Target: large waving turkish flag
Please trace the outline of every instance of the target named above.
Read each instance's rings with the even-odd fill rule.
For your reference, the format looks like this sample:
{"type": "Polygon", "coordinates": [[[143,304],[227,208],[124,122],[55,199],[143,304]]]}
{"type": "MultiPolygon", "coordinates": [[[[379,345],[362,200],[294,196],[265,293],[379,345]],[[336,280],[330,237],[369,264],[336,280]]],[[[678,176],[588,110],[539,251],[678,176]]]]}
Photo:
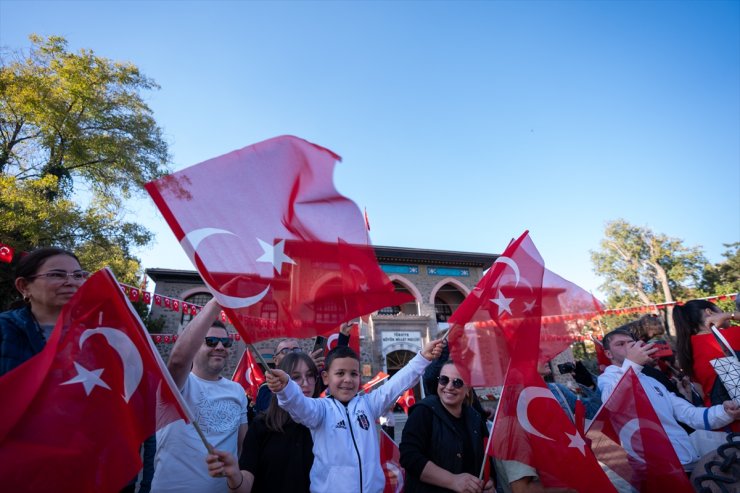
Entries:
{"type": "Polygon", "coordinates": [[[222,307],[247,342],[287,336],[302,338],[330,334],[343,322],[385,307],[410,301],[409,295],[395,293],[392,283],[381,270],[369,242],[362,213],[355,203],[337,191],[333,183],[333,172],[338,156],[329,150],[293,136],[280,136],[206,161],[147,184],[147,189],[183,248],[222,307]]]}
{"type": "Polygon", "coordinates": [[[0,393],[3,397],[0,425],[0,483],[5,492],[117,492],[141,470],[140,447],[144,440],[166,424],[179,419],[187,419],[186,408],[148,334],[110,271],[103,269],[88,279],[64,308],[50,339],[42,352],[0,378],[0,393]]]}

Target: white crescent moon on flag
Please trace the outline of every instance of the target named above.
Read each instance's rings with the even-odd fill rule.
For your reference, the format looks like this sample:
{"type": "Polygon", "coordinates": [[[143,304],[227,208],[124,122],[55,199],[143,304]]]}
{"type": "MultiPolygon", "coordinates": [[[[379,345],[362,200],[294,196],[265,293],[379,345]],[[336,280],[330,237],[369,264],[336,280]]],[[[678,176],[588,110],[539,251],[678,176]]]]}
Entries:
{"type": "MultiPolygon", "coordinates": [[[[262,292],[250,297],[242,297],[230,296],[220,292],[208,283],[203,281],[222,307],[234,309],[245,308],[258,303],[271,289],[269,284],[262,292]]],[[[217,234],[225,234],[237,236],[230,231],[216,228],[200,228],[187,233],[180,242],[181,245],[195,266],[195,255],[198,245],[207,237],[217,234]]]]}
{"type": "Polygon", "coordinates": [[[143,376],[143,365],[141,356],[137,348],[126,334],[120,330],[107,327],[98,327],[98,328],[85,330],[80,337],[79,342],[80,349],[89,337],[96,334],[100,334],[104,336],[109,344],[119,355],[123,364],[124,380],[124,393],[123,398],[128,403],[131,397],[136,390],[143,376]]]}
{"type": "Polygon", "coordinates": [[[253,385],[252,379],[251,378],[252,368],[250,367],[248,367],[245,372],[245,377],[246,381],[250,386],[253,385]]]}
{"type": "Polygon", "coordinates": [[[333,349],[336,345],[338,340],[339,334],[337,333],[333,333],[335,334],[330,335],[327,340],[327,345],[326,345],[328,349],[329,350],[333,349]]]}
{"type": "Polygon", "coordinates": [[[623,425],[619,432],[619,438],[622,446],[630,456],[644,463],[646,462],[644,457],[637,453],[634,449],[632,443],[632,439],[635,433],[641,428],[648,428],[662,434],[664,432],[662,428],[658,428],[654,422],[646,420],[640,422],[639,418],[634,418],[623,425]]]}
{"type": "Polygon", "coordinates": [[[403,474],[399,467],[395,464],[391,462],[386,462],[385,465],[388,471],[396,477],[396,484],[395,493],[399,493],[403,491],[404,483],[403,474]]]}
{"type": "Polygon", "coordinates": [[[508,257],[504,256],[499,256],[494,262],[494,264],[499,263],[505,264],[511,268],[514,272],[516,281],[516,285],[518,285],[520,278],[520,272],[518,266],[515,261],[508,257]]]}
{"type": "Polygon", "coordinates": [[[519,423],[525,431],[533,435],[549,440],[554,441],[554,440],[538,431],[530,422],[528,416],[528,407],[532,400],[539,398],[544,398],[551,399],[557,402],[554,396],[549,389],[538,387],[525,387],[521,392],[517,401],[516,411],[519,423]]]}

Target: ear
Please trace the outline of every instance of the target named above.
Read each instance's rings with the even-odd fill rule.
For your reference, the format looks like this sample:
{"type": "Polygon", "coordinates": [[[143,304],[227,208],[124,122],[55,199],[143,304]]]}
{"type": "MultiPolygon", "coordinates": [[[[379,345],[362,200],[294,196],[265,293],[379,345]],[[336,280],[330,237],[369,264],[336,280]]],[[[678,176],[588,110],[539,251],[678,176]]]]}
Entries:
{"type": "Polygon", "coordinates": [[[611,361],[613,358],[612,352],[609,350],[604,350],[604,353],[609,360],[611,361]]]}
{"type": "Polygon", "coordinates": [[[25,296],[24,292],[28,284],[28,280],[24,278],[20,277],[16,279],[14,283],[15,287],[21,294],[25,296]]]}
{"type": "Polygon", "coordinates": [[[328,373],[326,370],[322,370],[321,373],[322,378],[323,382],[324,385],[327,386],[329,385],[329,381],[328,383],[329,377],[328,373]]]}

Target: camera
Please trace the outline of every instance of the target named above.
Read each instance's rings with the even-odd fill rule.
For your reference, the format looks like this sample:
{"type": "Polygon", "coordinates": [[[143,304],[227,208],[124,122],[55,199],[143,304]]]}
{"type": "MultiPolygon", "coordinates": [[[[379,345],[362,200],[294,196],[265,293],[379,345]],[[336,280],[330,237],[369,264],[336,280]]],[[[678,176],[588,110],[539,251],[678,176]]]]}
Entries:
{"type": "Polygon", "coordinates": [[[564,374],[571,373],[575,372],[576,368],[575,364],[572,362],[565,362],[567,363],[558,364],[558,369],[560,373],[560,374],[564,374]]]}

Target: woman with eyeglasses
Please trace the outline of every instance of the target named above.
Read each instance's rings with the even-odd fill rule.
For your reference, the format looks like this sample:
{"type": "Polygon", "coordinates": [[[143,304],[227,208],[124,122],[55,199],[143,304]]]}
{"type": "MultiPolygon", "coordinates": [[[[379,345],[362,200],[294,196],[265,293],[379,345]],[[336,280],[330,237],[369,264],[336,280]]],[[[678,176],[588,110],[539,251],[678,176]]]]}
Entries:
{"type": "Polygon", "coordinates": [[[405,489],[406,493],[427,492],[445,492],[450,491],[476,493],[483,491],[493,491],[494,484],[490,479],[485,483],[477,478],[485,457],[484,450],[487,431],[479,413],[468,404],[471,388],[463,380],[453,362],[448,360],[442,367],[438,378],[437,395],[430,395],[409,410],[408,420],[404,427],[400,447],[400,461],[406,472],[406,484],[405,489]]]}
{"type": "MultiPolygon", "coordinates": [[[[267,411],[259,414],[250,426],[242,446],[242,453],[238,462],[233,455],[219,450],[205,459],[212,477],[227,477],[229,490],[240,493],[283,492],[308,492],[310,484],[309,476],[313,460],[313,443],[310,431],[306,427],[295,422],[277,403],[277,397],[273,395],[267,411]]],[[[319,371],[314,361],[308,354],[301,352],[288,352],[281,360],[279,368],[287,373],[299,385],[305,396],[317,398],[320,392],[319,371]]]]}
{"type": "Polygon", "coordinates": [[[53,247],[45,247],[34,250],[20,259],[15,270],[15,286],[23,298],[23,307],[0,313],[0,375],[3,375],[40,352],[45,345],[65,304],[70,300],[89,275],[80,265],[79,261],[74,254],[64,249],[53,247]]]}

